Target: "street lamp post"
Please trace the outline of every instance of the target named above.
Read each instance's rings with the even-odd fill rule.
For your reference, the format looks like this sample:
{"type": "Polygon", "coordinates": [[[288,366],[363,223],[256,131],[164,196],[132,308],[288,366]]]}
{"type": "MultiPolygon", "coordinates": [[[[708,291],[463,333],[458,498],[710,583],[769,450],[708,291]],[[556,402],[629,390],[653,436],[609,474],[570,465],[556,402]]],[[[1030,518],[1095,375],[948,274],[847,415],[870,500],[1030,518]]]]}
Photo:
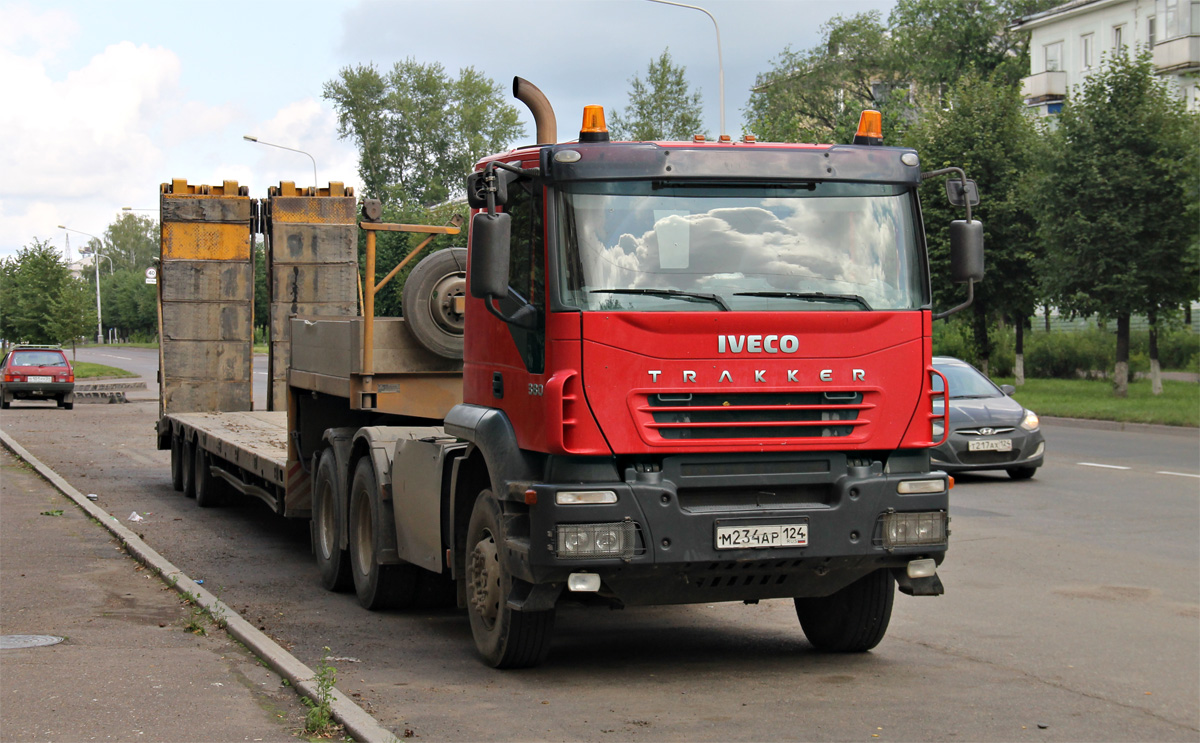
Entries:
{"type": "Polygon", "coordinates": [[[310,153],[297,149],[285,146],[264,141],[250,135],[244,135],[243,139],[247,141],[286,150],[308,156],[312,162],[314,175],[314,189],[319,188],[319,182],[317,178],[317,171],[315,159],[310,153]]]}
{"type": "Polygon", "coordinates": [[[725,120],[725,106],[723,66],[719,27],[715,17],[707,10],[701,7],[671,0],[650,0],[651,2],[696,10],[706,14],[713,23],[716,33],[716,41],[718,58],[720,111],[720,135],[726,135],[725,120]]]}
{"type": "MultiPolygon", "coordinates": [[[[103,243],[101,239],[88,233],[70,228],[63,225],[58,225],[58,228],[70,232],[76,232],[89,237],[97,241],[97,246],[92,252],[94,256],[95,278],[96,286],[97,330],[97,343],[101,345],[104,343],[99,274],[99,259],[100,255],[98,246],[103,243]]],[[[112,265],[111,260],[108,256],[104,256],[110,261],[110,270],[112,265]]],[[[84,254],[83,250],[80,255],[84,254]]]]}

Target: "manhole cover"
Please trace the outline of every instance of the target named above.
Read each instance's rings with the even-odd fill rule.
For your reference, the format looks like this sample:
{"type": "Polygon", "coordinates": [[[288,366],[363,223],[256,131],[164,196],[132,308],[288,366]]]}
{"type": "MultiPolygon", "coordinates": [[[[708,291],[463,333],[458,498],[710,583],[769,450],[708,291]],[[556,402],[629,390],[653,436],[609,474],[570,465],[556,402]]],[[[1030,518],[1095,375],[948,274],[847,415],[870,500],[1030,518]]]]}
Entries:
{"type": "Polygon", "coordinates": [[[0,649],[18,649],[48,646],[60,643],[64,638],[56,636],[44,635],[4,635],[0,637],[0,649]]]}

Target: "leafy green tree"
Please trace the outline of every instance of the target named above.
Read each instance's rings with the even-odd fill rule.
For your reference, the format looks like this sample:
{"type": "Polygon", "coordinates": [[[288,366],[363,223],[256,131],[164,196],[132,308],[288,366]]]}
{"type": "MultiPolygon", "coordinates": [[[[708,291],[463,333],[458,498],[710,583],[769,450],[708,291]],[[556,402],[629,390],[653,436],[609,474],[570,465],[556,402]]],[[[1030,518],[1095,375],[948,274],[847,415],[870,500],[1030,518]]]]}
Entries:
{"type": "MultiPolygon", "coordinates": [[[[948,92],[949,108],[930,111],[909,133],[908,144],[919,151],[924,172],[951,166],[962,167],[979,185],[981,203],[972,209],[972,218],[981,220],[984,227],[987,273],[985,280],[976,285],[971,324],[979,360],[986,371],[993,349],[987,327],[997,315],[1010,318],[1018,329],[1018,355],[1020,359],[1025,319],[1033,314],[1038,297],[1036,277],[1033,268],[1037,255],[1030,201],[1022,184],[1025,172],[1033,166],[1038,133],[1017,90],[996,79],[984,79],[971,72],[948,92]]],[[[963,209],[949,205],[945,192],[945,177],[928,180],[921,191],[936,306],[946,308],[965,301],[966,288],[949,282],[949,222],[965,217],[963,209]]]]}
{"type": "Polygon", "coordinates": [[[686,78],[686,67],[673,65],[668,47],[657,60],[650,60],[644,80],[636,75],[629,79],[630,88],[627,106],[624,111],[613,109],[610,125],[614,139],[636,141],[690,141],[695,134],[703,134],[701,117],[702,99],[700,90],[691,91],[686,78]]]}
{"type": "Polygon", "coordinates": [[[63,286],[70,280],[70,272],[61,254],[47,241],[34,238],[32,244],[20,249],[17,254],[4,260],[0,275],[0,336],[10,341],[48,344],[60,341],[50,326],[48,316],[55,301],[61,296],[63,286]]]}
{"type": "Polygon", "coordinates": [[[880,110],[884,115],[884,144],[898,143],[910,116],[907,86],[901,65],[893,50],[893,44],[877,10],[848,17],[836,16],[821,27],[822,42],[810,50],[797,52],[787,47],[772,63],[772,70],[758,75],[745,110],[749,132],[766,141],[797,142],[851,142],[862,109],[880,110]]]}
{"type": "Polygon", "coordinates": [[[123,213],[109,225],[104,234],[105,244],[101,249],[102,253],[112,259],[115,270],[125,269],[136,271],[143,274],[146,269],[155,266],[160,250],[160,229],[156,219],[131,213],[123,213]]]}
{"type": "MultiPolygon", "coordinates": [[[[401,299],[403,287],[409,273],[422,258],[438,250],[453,247],[466,247],[467,226],[467,207],[465,202],[449,202],[430,207],[408,204],[386,205],[382,218],[386,222],[438,225],[449,224],[452,217],[458,213],[463,219],[460,235],[438,235],[395,276],[383,288],[375,297],[375,316],[390,317],[402,317],[401,299]]],[[[383,278],[430,235],[422,233],[377,232],[375,283],[383,278]]],[[[360,276],[365,270],[365,236],[360,229],[359,242],[360,276]]]]}
{"type": "Polygon", "coordinates": [[[1157,75],[1148,51],[1133,58],[1118,54],[1105,59],[1101,67],[1069,96],[1058,119],[1038,185],[1039,235],[1046,248],[1042,266],[1047,295],[1061,309],[1080,314],[1096,313],[1117,323],[1114,395],[1127,396],[1130,317],[1137,312],[1151,317],[1200,297],[1200,246],[1196,228],[1200,214],[1200,117],[1185,108],[1157,75]]]}
{"type": "Polygon", "coordinates": [[[93,333],[96,327],[96,317],[93,292],[87,283],[79,278],[68,276],[51,302],[44,318],[48,335],[57,343],[67,343],[81,337],[87,337],[93,333]]]}
{"type": "Polygon", "coordinates": [[[144,271],[124,270],[101,278],[102,316],[106,334],[109,328],[115,328],[120,337],[127,338],[131,336],[152,337],[157,333],[157,295],[155,286],[145,283],[144,271]]]}
{"type": "Polygon", "coordinates": [[[462,194],[464,179],[479,158],[502,150],[524,133],[516,108],[505,101],[502,87],[473,68],[461,69],[457,78],[451,78],[439,63],[422,64],[410,58],[382,74],[374,64],[342,68],[337,79],[325,83],[322,94],[338,111],[339,135],[354,141],[360,152],[360,175],[364,184],[364,196],[392,203],[436,204],[462,194]]]}

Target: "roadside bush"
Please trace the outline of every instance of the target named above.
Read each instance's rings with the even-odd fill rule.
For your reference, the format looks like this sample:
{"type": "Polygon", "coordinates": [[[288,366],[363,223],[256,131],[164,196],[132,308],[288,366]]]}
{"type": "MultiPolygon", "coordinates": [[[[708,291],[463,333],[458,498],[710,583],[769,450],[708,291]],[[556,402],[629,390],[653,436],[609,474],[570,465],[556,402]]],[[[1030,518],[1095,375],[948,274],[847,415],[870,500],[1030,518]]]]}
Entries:
{"type": "Polygon", "coordinates": [[[957,358],[977,366],[977,354],[971,326],[960,317],[942,321],[933,322],[932,338],[933,354],[939,356],[948,356],[957,358]]]}
{"type": "Polygon", "coordinates": [[[1094,327],[1080,332],[1042,332],[1032,333],[1026,338],[1025,369],[1027,377],[1074,379],[1081,374],[1085,376],[1101,376],[1112,365],[1115,358],[1115,334],[1094,327]]]}

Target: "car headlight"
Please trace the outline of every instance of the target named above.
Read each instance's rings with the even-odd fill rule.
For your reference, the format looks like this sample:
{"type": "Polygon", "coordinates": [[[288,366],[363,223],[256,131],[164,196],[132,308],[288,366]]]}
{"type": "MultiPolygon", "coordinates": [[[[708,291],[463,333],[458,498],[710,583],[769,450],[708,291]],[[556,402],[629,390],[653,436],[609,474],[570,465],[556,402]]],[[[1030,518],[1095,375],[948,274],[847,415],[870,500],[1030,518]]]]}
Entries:
{"type": "Polygon", "coordinates": [[[1040,423],[1038,415],[1034,412],[1030,410],[1025,410],[1025,415],[1019,426],[1030,431],[1038,430],[1040,423]]]}

